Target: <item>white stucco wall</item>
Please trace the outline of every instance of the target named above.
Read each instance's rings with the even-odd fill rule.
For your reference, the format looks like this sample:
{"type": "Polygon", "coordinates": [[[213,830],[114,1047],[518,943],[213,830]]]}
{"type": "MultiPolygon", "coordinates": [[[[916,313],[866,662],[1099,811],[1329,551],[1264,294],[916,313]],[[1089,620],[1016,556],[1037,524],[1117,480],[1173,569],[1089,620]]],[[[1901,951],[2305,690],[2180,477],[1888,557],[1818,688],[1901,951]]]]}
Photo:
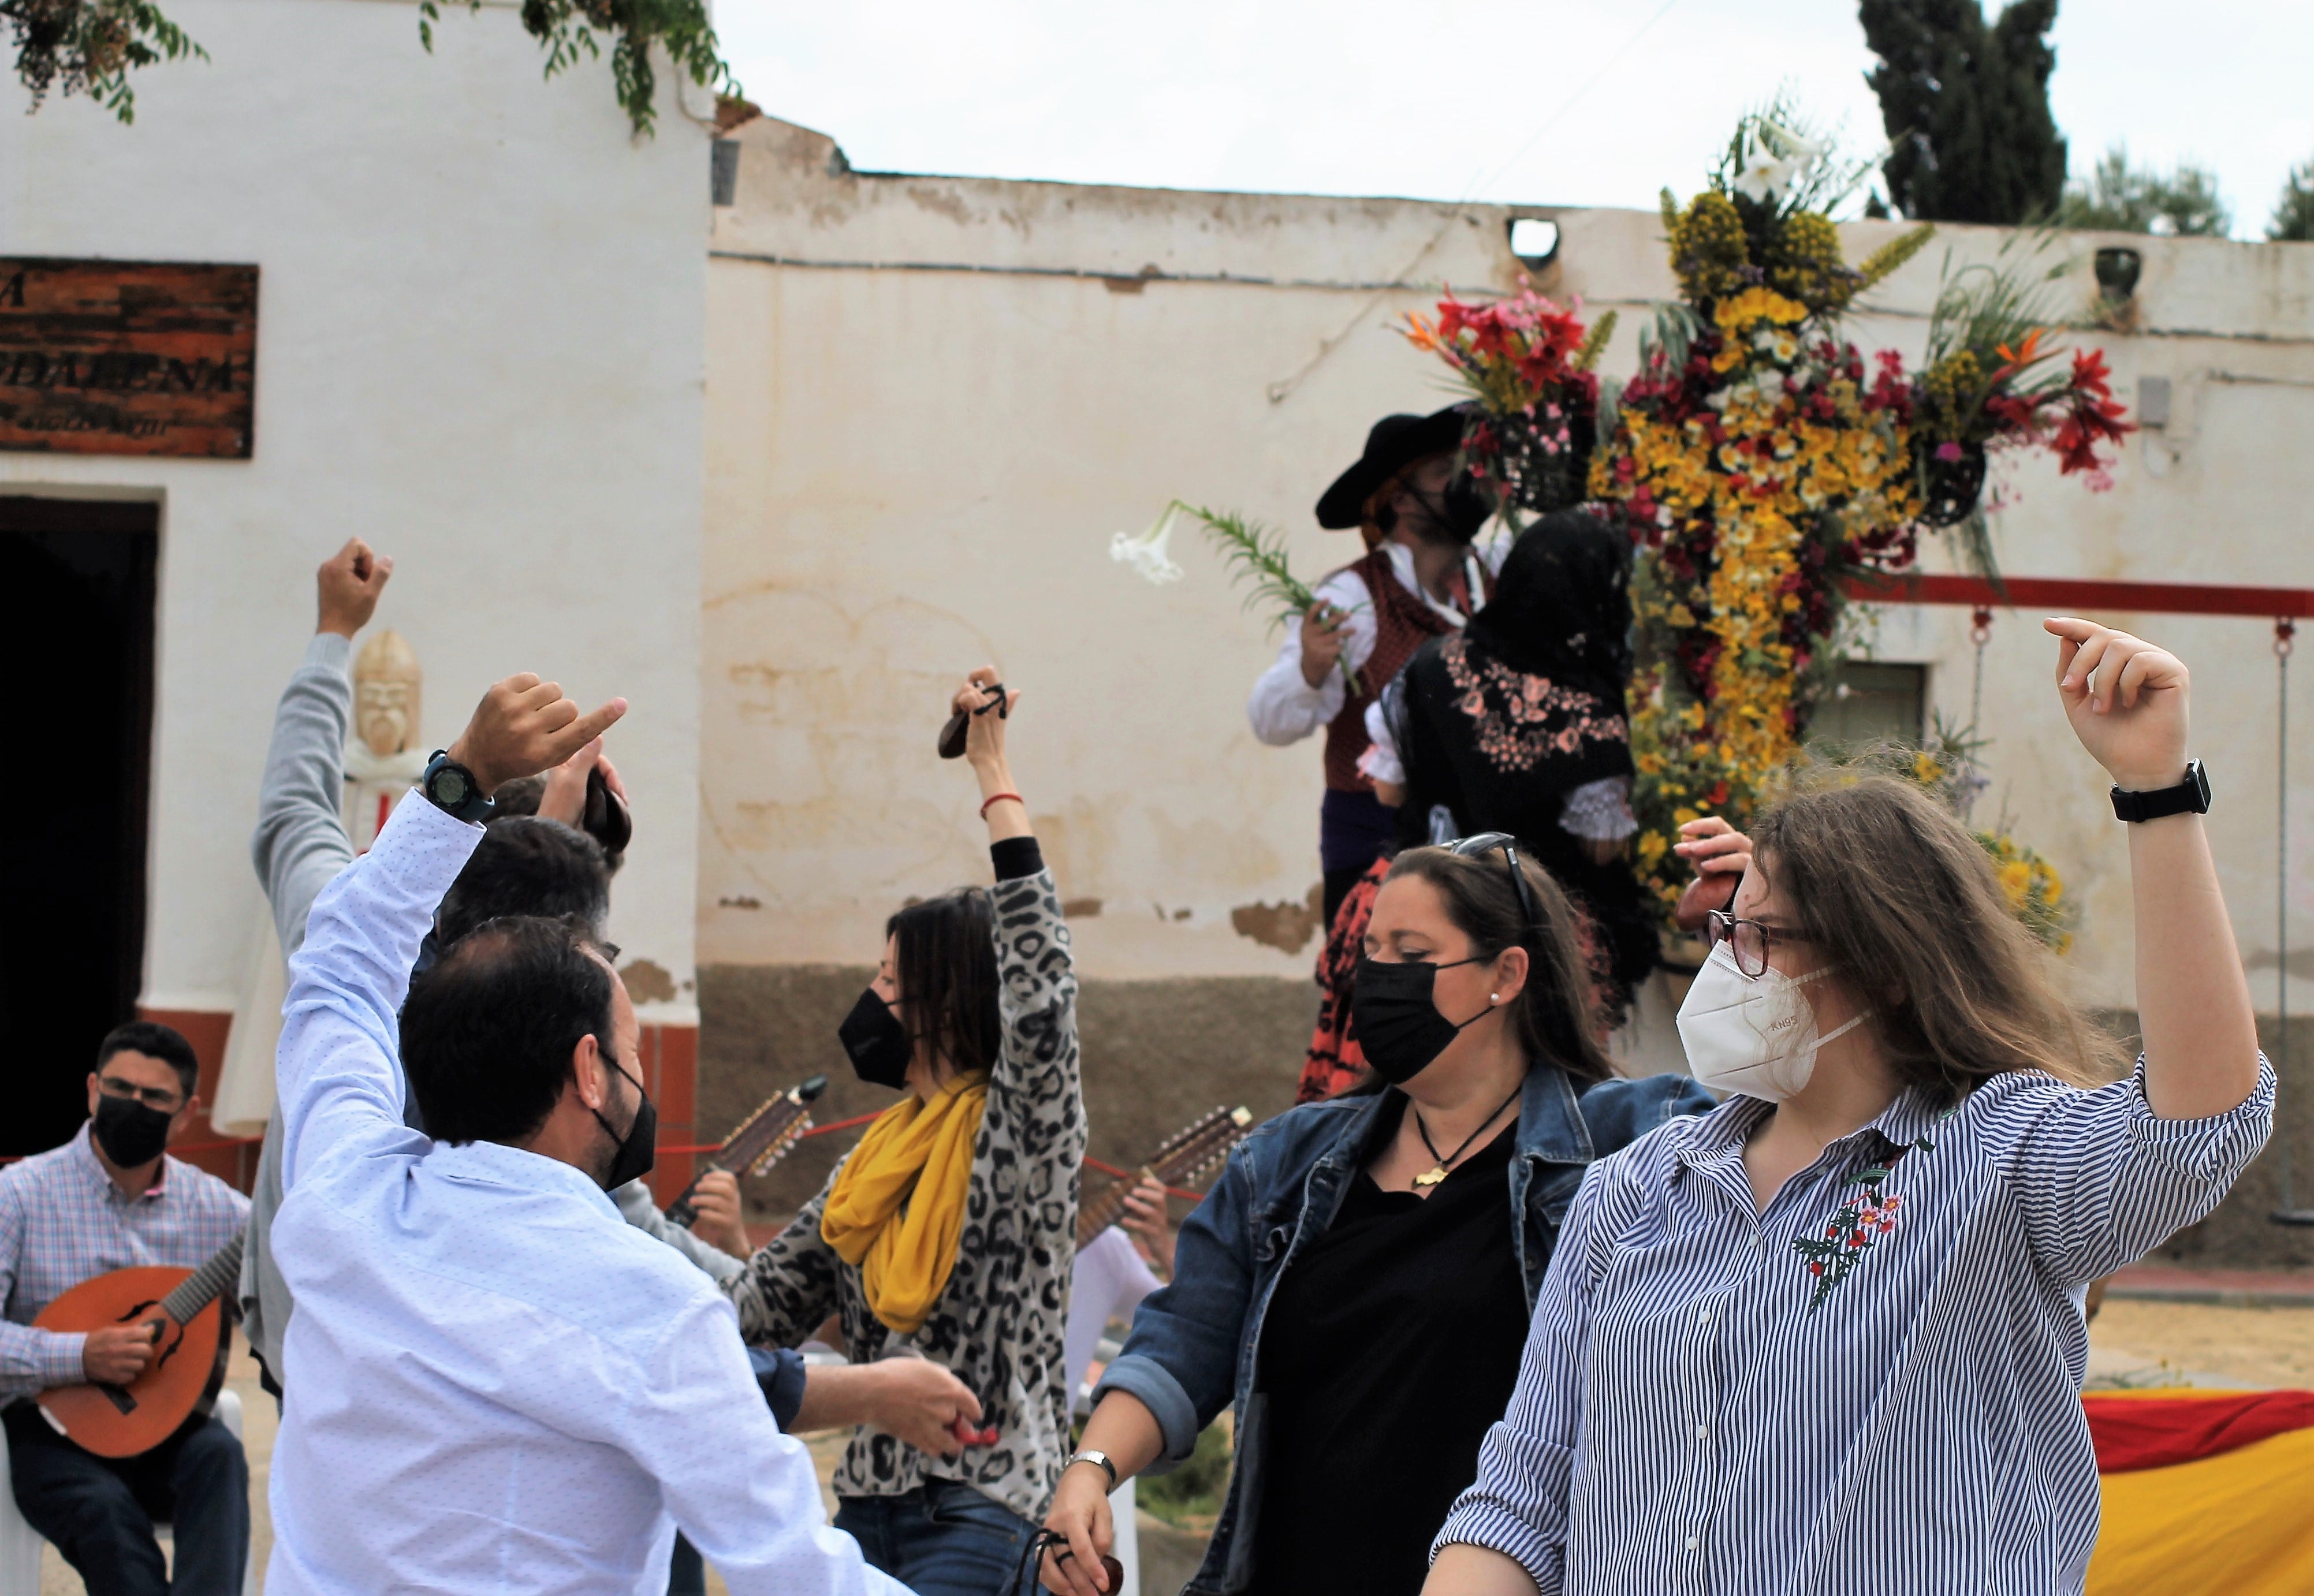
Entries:
{"type": "Polygon", "coordinates": [[[447,742],[489,682],[523,668],[550,673],[587,703],[623,692],[633,708],[611,745],[637,802],[637,841],[615,887],[614,935],[684,984],[658,1018],[681,1023],[691,1005],[697,718],[702,240],[708,209],[706,129],[663,86],[657,138],[632,142],[601,64],[541,84],[542,54],[509,9],[446,7],[430,57],[418,44],[416,6],[376,0],[178,0],[169,10],[211,57],[137,74],[137,122],[123,128],[83,99],[0,115],[0,247],[12,253],[259,264],[261,269],[254,458],[242,463],[0,454],[0,490],[157,497],[163,501],[150,910],[145,1002],[156,1008],[230,1008],[249,965],[260,901],[246,848],[272,705],[311,632],[314,567],[353,533],[399,561],[377,619],[411,639],[426,671],[423,737],[447,742]]]}
{"type": "MultiPolygon", "coordinates": [[[[986,658],[1025,691],[1018,772],[1067,895],[1102,904],[1072,918],[1082,963],[1094,974],[1307,974],[1312,947],[1286,954],[1232,930],[1233,907],[1301,898],[1316,881],[1317,745],[1264,748],[1247,731],[1241,703],[1272,646],[1195,533],[1175,542],[1186,580],[1151,589],[1108,560],[1109,533],[1141,528],[1170,495],[1244,510],[1288,529],[1295,569],[1312,578],[1357,552],[1352,535],[1319,533],[1310,507],[1380,414],[1446,402],[1435,366],[1383,329],[1446,283],[1479,291],[1515,286],[1503,207],[1141,190],[850,172],[828,139],[768,119],[743,127],[738,204],[718,215],[710,273],[700,950],[705,962],[863,960],[900,898],[985,873],[967,780],[930,754],[949,676],[986,658]]],[[[2139,335],[2100,333],[2125,399],[2145,374],[2173,379],[2177,414],[2166,434],[2130,443],[2110,494],[2091,495],[2042,458],[2020,463],[1997,535],[2005,569],[2021,575],[2314,586],[2307,507],[2314,498],[2314,246],[2130,239],[2146,252],[2139,335]]],[[[2038,615],[2002,613],[1988,652],[1983,717],[1994,782],[1979,818],[2009,809],[2019,835],[2053,858],[2087,913],[2071,966],[2085,1000],[2125,1004],[2131,992],[2125,836],[2055,709],[2038,615]]],[[[2220,795],[2212,833],[2262,1009],[2274,1004],[2274,670],[2266,621],[2111,616],[2177,648],[2197,673],[2199,745],[2220,795]]],[[[1569,210],[1545,290],[1625,311],[1605,367],[1629,373],[1647,303],[1674,293],[1652,213],[1569,210]]],[[[1848,335],[1917,358],[1948,244],[1956,262],[1992,256],[2005,234],[1956,228],[1875,294],[1848,335]]],[[[1881,658],[1929,663],[1937,707],[1965,722],[1974,663],[1965,610],[1890,609],[1875,643],[1881,658]]],[[[2299,691],[2294,947],[2314,943],[2314,682],[2299,691]]],[[[1868,223],[1848,230],[1853,260],[1897,230],[1868,223]]]]}

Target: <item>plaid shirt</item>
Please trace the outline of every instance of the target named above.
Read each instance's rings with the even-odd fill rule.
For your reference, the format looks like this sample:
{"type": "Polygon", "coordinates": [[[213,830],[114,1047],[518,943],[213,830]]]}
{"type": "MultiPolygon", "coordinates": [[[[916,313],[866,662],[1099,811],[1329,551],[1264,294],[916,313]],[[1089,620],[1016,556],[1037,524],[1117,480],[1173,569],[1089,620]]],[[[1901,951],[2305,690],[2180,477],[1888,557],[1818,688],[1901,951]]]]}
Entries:
{"type": "Polygon", "coordinates": [[[89,1278],[128,1265],[196,1268],[230,1242],[246,1223],[249,1202],[220,1179],[173,1158],[164,1157],[161,1181],[134,1199],[120,1193],[89,1145],[90,1127],[84,1124],[70,1142],[0,1169],[0,1303],[4,1303],[4,1322],[0,1322],[0,1403],[85,1379],[82,1359],[84,1336],[31,1328],[31,1321],[54,1300],[89,1278]]]}

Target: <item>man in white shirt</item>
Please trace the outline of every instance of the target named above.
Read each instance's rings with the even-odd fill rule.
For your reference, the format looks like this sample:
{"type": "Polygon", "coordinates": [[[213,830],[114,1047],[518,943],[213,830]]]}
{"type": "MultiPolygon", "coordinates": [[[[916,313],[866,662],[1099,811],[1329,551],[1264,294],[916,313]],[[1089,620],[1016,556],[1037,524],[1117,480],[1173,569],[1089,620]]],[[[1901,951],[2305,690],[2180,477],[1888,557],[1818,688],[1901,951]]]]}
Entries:
{"type": "Polygon", "coordinates": [[[623,983],[588,931],[559,920],[500,919],[459,940],[409,992],[411,966],[439,902],[474,848],[495,787],[562,762],[624,712],[620,700],[583,717],[553,684],[523,675],[492,687],[458,741],[429,767],[421,798],[400,805],[369,852],[339,876],[314,904],[292,977],[278,1064],[286,1195],[273,1229],[276,1258],[298,1302],[284,1343],[287,1395],[271,1477],[273,1596],[424,1590],[631,1595],[660,1587],[678,1522],[735,1592],[888,1596],[904,1589],[864,1565],[854,1542],[827,1527],[808,1452],[779,1432],[753,1379],[728,1299],[678,1254],[623,1221],[605,1193],[648,1162],[656,1115],[640,1087],[639,1027],[623,983]],[[402,1064],[436,1141],[403,1125],[396,1036],[402,1064]]]}
{"type": "Polygon", "coordinates": [[[1316,507],[1320,525],[1330,530],[1361,528],[1368,549],[1365,558],[1333,573],[1313,589],[1317,603],[1284,640],[1275,663],[1257,680],[1247,708],[1253,731],[1267,745],[1286,746],[1325,728],[1325,794],[1320,819],[1326,921],[1391,836],[1394,819],[1356,766],[1368,743],[1364,711],[1426,639],[1459,629],[1484,599],[1508,542],[1481,551],[1472,544],[1492,507],[1454,468],[1465,416],[1459,406],[1425,416],[1386,416],[1371,429],[1363,456],[1329,487],[1316,507]]]}

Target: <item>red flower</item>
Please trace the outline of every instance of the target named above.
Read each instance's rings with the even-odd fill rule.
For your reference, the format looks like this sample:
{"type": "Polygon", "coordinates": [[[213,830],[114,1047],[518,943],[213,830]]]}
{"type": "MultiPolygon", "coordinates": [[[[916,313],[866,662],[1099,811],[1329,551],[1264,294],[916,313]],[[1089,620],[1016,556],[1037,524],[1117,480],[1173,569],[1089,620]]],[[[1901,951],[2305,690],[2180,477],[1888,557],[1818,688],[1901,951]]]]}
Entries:
{"type": "Polygon", "coordinates": [[[1824,1273],[1824,1265],[1820,1261],[1815,1261],[1808,1264],[1808,1269],[1812,1275],[1820,1276],[1824,1273]]]}

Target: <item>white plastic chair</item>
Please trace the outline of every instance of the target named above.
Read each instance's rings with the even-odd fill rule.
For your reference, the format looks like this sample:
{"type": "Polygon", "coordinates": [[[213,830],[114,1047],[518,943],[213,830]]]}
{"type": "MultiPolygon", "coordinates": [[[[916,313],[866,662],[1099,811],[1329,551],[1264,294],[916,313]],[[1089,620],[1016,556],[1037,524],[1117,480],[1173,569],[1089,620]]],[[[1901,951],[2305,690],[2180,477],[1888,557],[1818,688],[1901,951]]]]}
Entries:
{"type": "MultiPolygon", "coordinates": [[[[0,1443],[0,1596],[40,1596],[43,1539],[22,1517],[14,1501],[5,1446],[0,1443]]],[[[214,1414],[237,1439],[244,1439],[243,1406],[239,1395],[228,1388],[218,1392],[214,1414]]],[[[252,1556],[245,1574],[243,1596],[261,1596],[262,1572],[252,1556]]],[[[164,1541],[171,1536],[169,1527],[162,1524],[155,1530],[164,1541]]]]}

